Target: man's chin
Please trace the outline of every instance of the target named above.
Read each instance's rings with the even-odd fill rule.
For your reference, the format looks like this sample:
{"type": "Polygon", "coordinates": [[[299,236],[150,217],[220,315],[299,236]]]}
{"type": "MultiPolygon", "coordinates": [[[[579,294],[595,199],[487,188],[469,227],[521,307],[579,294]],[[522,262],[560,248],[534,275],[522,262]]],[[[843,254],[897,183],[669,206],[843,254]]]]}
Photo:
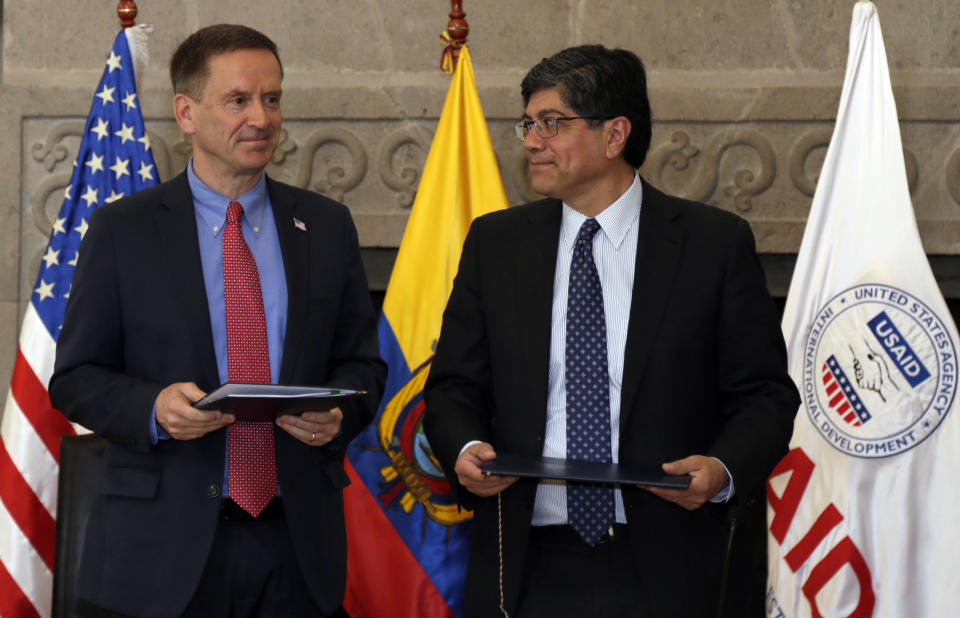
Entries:
{"type": "Polygon", "coordinates": [[[538,178],[534,175],[531,179],[531,187],[538,194],[549,197],[551,196],[551,187],[554,185],[545,178],[538,178]]]}
{"type": "Polygon", "coordinates": [[[240,159],[241,164],[245,167],[252,170],[262,170],[270,163],[274,151],[273,148],[258,149],[248,150],[240,159]]]}

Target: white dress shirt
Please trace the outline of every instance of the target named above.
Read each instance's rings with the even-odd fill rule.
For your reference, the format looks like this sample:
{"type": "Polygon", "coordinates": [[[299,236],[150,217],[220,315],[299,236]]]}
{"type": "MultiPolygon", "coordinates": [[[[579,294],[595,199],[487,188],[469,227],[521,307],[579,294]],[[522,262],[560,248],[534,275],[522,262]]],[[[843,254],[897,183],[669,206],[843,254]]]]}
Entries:
{"type": "MultiPolygon", "coordinates": [[[[607,340],[612,462],[618,463],[620,406],[626,341],[633,290],[639,227],[639,216],[642,203],[642,183],[636,174],[633,183],[620,197],[595,217],[600,226],[592,241],[592,250],[602,289],[607,340]]],[[[586,216],[564,202],[554,277],[548,391],[543,456],[566,459],[566,398],[565,375],[566,321],[570,269],[576,238],[586,216]]],[[[563,480],[542,480],[538,483],[531,525],[562,525],[567,523],[566,486],[563,480]]],[[[620,488],[614,489],[616,523],[627,523],[620,488]]],[[[729,485],[718,493],[711,501],[721,503],[734,495],[732,478],[729,485]]],[[[479,442],[475,440],[464,445],[460,452],[479,442]]]]}
{"type": "MultiPolygon", "coordinates": [[[[639,215],[642,201],[642,187],[638,175],[624,194],[595,217],[601,228],[593,237],[592,250],[602,289],[607,340],[612,462],[618,463],[620,406],[625,347],[632,295],[638,236],[639,215]]],[[[566,399],[565,374],[566,321],[570,267],[577,235],[587,217],[564,203],[554,281],[546,424],[543,456],[566,458],[566,399]]],[[[567,524],[566,487],[563,481],[541,481],[537,486],[532,525],[567,524]]],[[[621,493],[618,487],[615,491],[615,514],[617,523],[627,523],[621,493]]]]}

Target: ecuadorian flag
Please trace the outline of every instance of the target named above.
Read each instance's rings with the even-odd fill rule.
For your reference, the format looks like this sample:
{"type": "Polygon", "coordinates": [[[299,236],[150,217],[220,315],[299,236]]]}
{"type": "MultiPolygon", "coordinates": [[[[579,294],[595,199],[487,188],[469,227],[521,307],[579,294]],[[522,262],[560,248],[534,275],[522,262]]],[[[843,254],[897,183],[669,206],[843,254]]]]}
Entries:
{"type": "Polygon", "coordinates": [[[463,615],[462,592],[468,553],[470,511],[459,512],[452,492],[422,431],[423,400],[422,392],[440,331],[442,314],[452,287],[466,233],[474,217],[508,206],[476,87],[469,50],[464,46],[445,102],[387,290],[379,325],[380,351],[390,370],[378,418],[349,446],[346,467],[352,482],[344,493],[348,542],[348,578],[345,607],[354,618],[392,617],[443,618],[463,615]]]}

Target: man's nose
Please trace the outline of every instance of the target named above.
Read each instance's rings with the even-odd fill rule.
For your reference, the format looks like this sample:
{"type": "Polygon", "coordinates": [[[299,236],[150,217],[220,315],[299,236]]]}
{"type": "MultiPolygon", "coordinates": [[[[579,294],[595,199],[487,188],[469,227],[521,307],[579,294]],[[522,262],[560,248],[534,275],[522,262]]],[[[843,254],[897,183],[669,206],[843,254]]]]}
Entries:
{"type": "Polygon", "coordinates": [[[248,108],[247,118],[249,126],[264,127],[269,123],[269,113],[261,100],[253,100],[248,108]]]}
{"type": "Polygon", "coordinates": [[[523,141],[523,147],[529,151],[539,151],[544,149],[544,139],[539,134],[534,127],[531,127],[523,141]]]}

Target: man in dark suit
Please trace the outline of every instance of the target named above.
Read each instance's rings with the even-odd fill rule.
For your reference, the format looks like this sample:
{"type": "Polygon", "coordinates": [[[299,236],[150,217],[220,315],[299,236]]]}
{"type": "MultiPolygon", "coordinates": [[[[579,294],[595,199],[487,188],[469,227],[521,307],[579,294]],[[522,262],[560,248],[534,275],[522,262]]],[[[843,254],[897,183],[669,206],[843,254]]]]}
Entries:
{"type": "Polygon", "coordinates": [[[50,393],[55,407],[108,440],[100,489],[90,516],[78,583],[82,614],[114,616],[338,616],[345,588],[346,552],[342,490],[349,482],[341,463],[346,445],[373,417],[387,372],[378,355],[375,319],[360,258],[356,231],[346,207],[325,197],[271,180],[264,173],[279,139],[282,69],[275,44],[263,34],[242,26],[220,25],[202,29],[183,42],[171,59],[175,116],[182,130],[193,139],[193,156],[186,171],[174,179],[95,211],[83,244],[60,339],[50,393]],[[329,411],[280,416],[275,422],[247,422],[221,412],[196,410],[191,404],[226,380],[333,386],[366,390],[370,394],[329,411]]]}
{"type": "Polygon", "coordinates": [[[785,346],[747,222],[725,211],[665,195],[637,175],[649,146],[651,131],[644,67],[634,53],[595,46],[569,48],[535,65],[520,85],[526,111],[517,128],[529,162],[533,189],[551,198],[478,218],[469,230],[425,392],[427,437],[465,507],[476,509],[464,604],[469,616],[496,616],[504,609],[513,617],[715,616],[725,595],[727,616],[763,614],[762,555],[750,556],[745,540],[761,538],[762,515],[747,529],[737,530],[736,517],[746,503],[756,503],[766,476],[786,451],[799,398],[786,369],[785,346]],[[481,474],[480,466],[500,453],[660,465],[664,471],[693,477],[687,490],[535,481],[481,474]]]}

